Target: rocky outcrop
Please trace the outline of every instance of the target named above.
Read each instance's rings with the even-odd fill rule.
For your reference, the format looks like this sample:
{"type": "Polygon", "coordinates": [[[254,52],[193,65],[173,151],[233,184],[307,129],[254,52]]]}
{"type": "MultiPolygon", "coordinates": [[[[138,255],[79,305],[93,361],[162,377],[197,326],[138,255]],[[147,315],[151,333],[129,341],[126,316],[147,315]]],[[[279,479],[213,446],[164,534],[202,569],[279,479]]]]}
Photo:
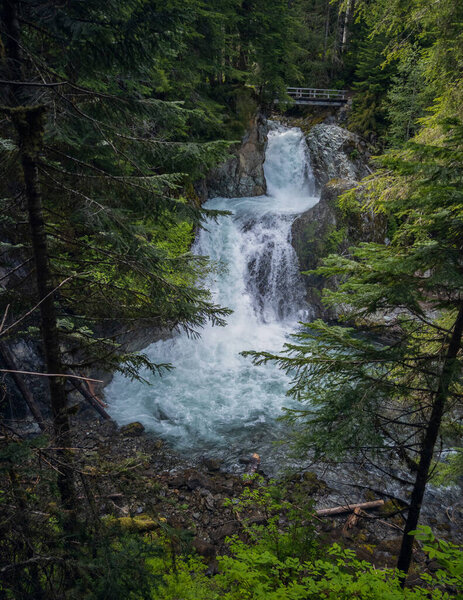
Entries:
{"type": "Polygon", "coordinates": [[[199,194],[204,199],[216,197],[242,197],[263,195],[266,191],[266,185],[263,167],[267,142],[268,127],[267,120],[259,113],[251,121],[247,132],[240,146],[236,147],[232,157],[224,163],[211,170],[203,183],[199,194]]]}
{"type": "Polygon", "coordinates": [[[367,144],[357,135],[334,124],[322,124],[314,125],[310,130],[306,138],[311,160],[312,169],[317,183],[320,188],[333,178],[353,181],[358,181],[371,172],[367,163],[369,156],[367,144]]]}
{"type": "MultiPolygon", "coordinates": [[[[337,251],[339,246],[339,226],[340,216],[336,206],[337,197],[354,186],[355,182],[347,180],[339,180],[323,187],[322,194],[318,203],[295,220],[292,227],[292,244],[298,257],[300,268],[303,272],[315,269],[320,265],[322,258],[333,252],[337,251]]],[[[321,292],[327,285],[326,279],[320,275],[306,274],[303,279],[307,290],[306,299],[312,309],[312,313],[315,318],[321,318],[325,320],[331,320],[336,318],[336,311],[323,306],[321,299],[321,292]]]]}
{"type": "MultiPolygon", "coordinates": [[[[365,143],[356,135],[336,125],[330,124],[318,124],[311,129],[306,138],[310,153],[312,169],[321,193],[319,203],[304,213],[295,220],[292,227],[292,243],[298,256],[301,272],[316,269],[322,262],[323,258],[332,253],[348,253],[348,248],[363,241],[384,241],[386,234],[386,223],[385,218],[361,207],[361,199],[358,206],[350,210],[341,210],[338,204],[339,196],[358,185],[358,181],[371,172],[368,163],[369,154],[365,143]]],[[[311,274],[303,276],[307,292],[307,301],[311,305],[313,317],[328,320],[335,320],[340,312],[340,307],[330,308],[323,305],[321,298],[323,288],[335,286],[336,282],[328,281],[322,276],[311,274]]]]}

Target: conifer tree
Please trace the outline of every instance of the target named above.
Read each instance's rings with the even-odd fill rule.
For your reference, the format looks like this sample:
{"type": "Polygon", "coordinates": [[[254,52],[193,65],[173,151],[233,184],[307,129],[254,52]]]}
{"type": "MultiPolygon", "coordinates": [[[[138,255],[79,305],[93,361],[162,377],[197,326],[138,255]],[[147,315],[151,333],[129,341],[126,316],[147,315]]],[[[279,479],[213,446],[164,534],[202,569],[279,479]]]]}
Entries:
{"type": "Polygon", "coordinates": [[[462,415],[463,337],[463,223],[462,201],[463,127],[459,121],[446,121],[439,143],[410,143],[406,151],[387,155],[381,160],[386,170],[376,175],[366,184],[378,210],[386,210],[397,222],[396,230],[389,244],[362,244],[351,251],[351,258],[331,255],[316,272],[327,277],[335,277],[340,284],[336,291],[325,291],[325,299],[331,305],[340,307],[350,327],[316,321],[294,336],[294,342],[287,344],[287,354],[250,353],[257,364],[273,360],[295,378],[290,393],[303,403],[303,408],[288,410],[287,419],[304,425],[298,444],[304,451],[311,450],[317,457],[368,456],[385,475],[395,477],[394,468],[389,467],[392,455],[410,471],[410,479],[397,478],[412,488],[398,565],[401,572],[408,573],[412,555],[413,533],[417,527],[426,484],[433,472],[433,460],[439,460],[439,449],[452,442],[445,434],[449,424],[456,424],[462,415]]]}
{"type": "MultiPolygon", "coordinates": [[[[71,433],[65,386],[67,373],[81,373],[96,363],[103,369],[119,369],[136,378],[140,368],[159,369],[144,356],[121,351],[118,339],[108,334],[108,324],[125,322],[126,328],[154,326],[167,328],[184,327],[193,333],[209,319],[221,324],[227,311],[210,303],[208,292],[195,284],[205,262],[190,255],[187,249],[193,227],[199,225],[204,213],[181,194],[190,177],[196,177],[226,151],[226,144],[187,143],[182,140],[193,112],[156,99],[150,77],[156,70],[155,58],[166,52],[158,37],[147,35],[160,25],[156,5],[136,0],[126,4],[89,2],[61,5],[3,0],[1,16],[1,35],[5,51],[2,66],[2,112],[8,120],[3,129],[6,176],[2,201],[4,213],[15,225],[4,248],[23,246],[22,260],[32,257],[36,284],[31,287],[25,279],[16,290],[5,289],[2,295],[5,326],[1,334],[3,340],[17,336],[16,319],[23,328],[40,324],[42,345],[48,377],[56,454],[58,484],[70,531],[76,506],[74,490],[71,433]],[[176,248],[175,236],[181,239],[176,248]]],[[[173,44],[166,33],[166,45],[173,44]]]]}

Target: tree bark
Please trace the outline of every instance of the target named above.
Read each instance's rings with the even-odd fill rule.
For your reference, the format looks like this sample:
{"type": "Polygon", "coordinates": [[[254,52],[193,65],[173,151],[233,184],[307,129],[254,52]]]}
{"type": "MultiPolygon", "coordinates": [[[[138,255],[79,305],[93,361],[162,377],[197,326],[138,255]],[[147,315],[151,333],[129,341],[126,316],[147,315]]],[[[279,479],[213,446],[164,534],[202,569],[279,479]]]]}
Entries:
{"type": "Polygon", "coordinates": [[[341,53],[344,53],[347,48],[349,30],[349,26],[353,9],[353,0],[348,0],[344,17],[343,32],[342,36],[341,49],[341,53]]]}
{"type": "MultiPolygon", "coordinates": [[[[36,275],[38,297],[41,301],[40,308],[42,337],[47,369],[47,373],[63,373],[65,369],[61,363],[58,331],[52,280],[48,259],[48,251],[37,162],[42,143],[44,106],[19,108],[12,111],[12,116],[19,140],[20,154],[25,186],[36,275]]],[[[49,383],[51,404],[55,437],[58,445],[64,449],[58,451],[59,466],[58,485],[64,508],[69,511],[75,510],[72,459],[70,453],[71,441],[69,417],[67,411],[67,401],[63,377],[49,377],[49,383]]]]}
{"type": "Polygon", "coordinates": [[[419,463],[412,493],[400,551],[398,559],[397,568],[405,574],[402,578],[402,586],[404,586],[406,578],[411,562],[413,549],[414,537],[409,534],[417,528],[424,494],[435,447],[450,387],[457,364],[456,359],[461,346],[463,331],[463,303],[455,321],[452,334],[440,376],[430,417],[421,449],[419,463]]]}
{"type": "MultiPolygon", "coordinates": [[[[47,373],[65,373],[61,360],[52,280],[48,257],[47,239],[43,214],[41,189],[38,172],[38,161],[43,142],[45,106],[34,105],[33,100],[21,84],[14,84],[10,87],[12,108],[4,109],[11,119],[17,133],[20,159],[23,173],[36,275],[37,292],[40,305],[41,328],[47,373]]],[[[64,381],[61,377],[49,377],[49,383],[54,432],[57,445],[64,449],[57,451],[59,464],[58,485],[63,507],[68,513],[67,525],[70,530],[74,518],[75,504],[73,466],[71,447],[70,425],[64,381]]],[[[24,82],[23,61],[20,39],[21,35],[18,16],[18,0],[3,0],[3,23],[7,41],[5,45],[7,69],[11,80],[24,82]]]]}
{"type": "Polygon", "coordinates": [[[329,33],[330,25],[330,9],[331,7],[330,0],[326,0],[326,16],[325,20],[324,43],[322,59],[324,62],[326,59],[327,50],[329,33]]]}

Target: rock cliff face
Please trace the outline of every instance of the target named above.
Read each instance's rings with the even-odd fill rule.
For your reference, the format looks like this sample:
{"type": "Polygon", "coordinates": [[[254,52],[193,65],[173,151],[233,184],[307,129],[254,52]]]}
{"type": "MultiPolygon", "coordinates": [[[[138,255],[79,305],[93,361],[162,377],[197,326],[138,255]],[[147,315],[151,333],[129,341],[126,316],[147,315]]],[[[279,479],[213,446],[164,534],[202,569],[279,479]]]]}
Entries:
{"type": "Polygon", "coordinates": [[[353,181],[359,181],[371,172],[367,164],[369,156],[366,143],[357,135],[334,124],[317,124],[310,131],[306,137],[307,144],[310,152],[312,168],[317,184],[321,187],[333,179],[341,179],[353,181]]]}
{"type": "MultiPolygon", "coordinates": [[[[328,124],[318,124],[311,129],[306,138],[310,154],[312,167],[317,184],[321,191],[320,202],[297,218],[292,226],[292,243],[298,256],[301,272],[317,268],[325,257],[332,253],[347,253],[349,247],[363,241],[384,241],[386,234],[386,223],[384,218],[366,210],[359,209],[351,212],[341,211],[338,205],[338,197],[348,190],[356,186],[359,180],[372,172],[367,163],[369,156],[367,147],[358,136],[336,125],[328,124]]],[[[307,301],[311,305],[313,317],[328,320],[336,319],[340,311],[336,308],[326,308],[321,301],[322,289],[336,284],[320,276],[311,274],[304,277],[307,293],[307,301]]]]}
{"type": "MultiPolygon", "coordinates": [[[[298,217],[292,225],[292,244],[297,254],[301,271],[307,271],[317,268],[320,264],[323,257],[338,250],[339,243],[339,237],[338,231],[340,219],[339,212],[336,207],[336,201],[339,195],[356,185],[354,181],[344,180],[335,181],[331,184],[326,184],[323,188],[319,203],[298,217]]],[[[327,282],[323,276],[310,274],[303,277],[307,292],[306,297],[308,304],[313,308],[311,312],[314,318],[321,318],[325,320],[332,320],[336,318],[336,310],[325,308],[321,300],[322,289],[327,286],[327,282]]]]}
{"type": "Polygon", "coordinates": [[[241,145],[235,148],[233,156],[228,160],[211,171],[201,186],[199,195],[204,199],[216,197],[242,197],[263,195],[266,191],[266,185],[263,167],[267,142],[268,127],[267,120],[259,113],[251,120],[248,131],[242,141],[241,145]]]}

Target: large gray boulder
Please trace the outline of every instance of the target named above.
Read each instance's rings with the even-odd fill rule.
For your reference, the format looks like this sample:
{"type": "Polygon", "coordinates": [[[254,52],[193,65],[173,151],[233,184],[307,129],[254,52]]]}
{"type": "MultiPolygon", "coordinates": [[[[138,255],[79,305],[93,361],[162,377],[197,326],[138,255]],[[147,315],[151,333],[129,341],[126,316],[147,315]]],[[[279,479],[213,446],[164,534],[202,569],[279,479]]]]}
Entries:
{"type": "MultiPolygon", "coordinates": [[[[317,204],[297,218],[292,225],[292,244],[297,254],[301,271],[303,272],[315,269],[321,264],[323,258],[333,252],[339,251],[341,244],[345,247],[347,241],[341,227],[342,218],[337,207],[337,200],[338,196],[355,186],[355,181],[338,179],[326,184],[322,189],[320,200],[317,204]]],[[[322,291],[328,284],[325,278],[319,275],[311,274],[306,274],[303,279],[306,289],[306,299],[311,308],[311,312],[315,318],[322,318],[326,320],[334,320],[337,316],[337,310],[325,307],[321,301],[322,291]]]]}
{"type": "Polygon", "coordinates": [[[317,183],[320,188],[332,179],[341,179],[353,181],[358,181],[371,172],[367,164],[369,156],[367,145],[359,136],[334,124],[323,124],[313,126],[306,137],[310,155],[312,168],[317,183]]]}

